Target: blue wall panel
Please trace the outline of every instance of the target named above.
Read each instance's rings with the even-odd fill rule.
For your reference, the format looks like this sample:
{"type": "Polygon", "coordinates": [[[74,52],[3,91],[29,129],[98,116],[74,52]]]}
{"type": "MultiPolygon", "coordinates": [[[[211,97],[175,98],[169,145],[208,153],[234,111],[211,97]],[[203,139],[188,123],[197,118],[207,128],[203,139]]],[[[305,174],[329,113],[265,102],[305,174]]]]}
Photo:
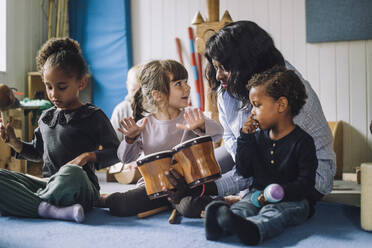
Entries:
{"type": "Polygon", "coordinates": [[[96,0],[75,0],[69,2],[70,37],[76,39],[80,44],[92,75],[92,81],[93,85],[92,90],[93,103],[101,108],[110,117],[113,109],[117,103],[123,100],[127,93],[125,84],[128,70],[132,65],[131,29],[130,16],[130,0],[112,0],[108,1],[96,0]]]}

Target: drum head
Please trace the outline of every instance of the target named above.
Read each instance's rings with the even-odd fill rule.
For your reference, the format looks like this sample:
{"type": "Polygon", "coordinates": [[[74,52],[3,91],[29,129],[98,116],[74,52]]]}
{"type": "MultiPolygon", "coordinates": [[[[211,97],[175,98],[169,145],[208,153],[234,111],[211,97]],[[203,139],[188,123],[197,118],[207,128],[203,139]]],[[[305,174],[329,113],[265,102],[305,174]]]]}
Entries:
{"type": "Polygon", "coordinates": [[[137,161],[137,165],[140,166],[152,161],[164,158],[171,157],[172,157],[173,153],[171,150],[167,150],[165,151],[159,152],[146,155],[146,156],[138,160],[137,161]]]}
{"type": "Polygon", "coordinates": [[[191,139],[184,142],[174,147],[173,146],[173,151],[176,152],[185,148],[189,147],[193,145],[202,143],[207,142],[212,142],[212,140],[211,136],[207,135],[206,136],[202,136],[191,139]]]}

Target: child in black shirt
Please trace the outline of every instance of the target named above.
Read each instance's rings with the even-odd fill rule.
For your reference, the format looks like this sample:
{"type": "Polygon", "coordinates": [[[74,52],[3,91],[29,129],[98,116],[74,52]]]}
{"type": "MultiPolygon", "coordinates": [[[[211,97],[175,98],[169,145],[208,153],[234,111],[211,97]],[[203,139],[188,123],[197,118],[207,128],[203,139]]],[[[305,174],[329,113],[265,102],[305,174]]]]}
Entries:
{"type": "Polygon", "coordinates": [[[249,94],[250,101],[253,106],[252,112],[243,126],[238,141],[236,160],[237,171],[245,177],[252,177],[253,181],[249,192],[240,201],[229,206],[226,202],[220,201],[213,202],[207,206],[205,227],[207,240],[216,240],[222,236],[224,232],[236,234],[243,243],[250,245],[255,245],[264,240],[279,234],[287,227],[303,223],[312,215],[315,202],[314,195],[315,175],[317,167],[317,160],[314,142],[311,136],[293,123],[293,117],[297,115],[304,104],[307,97],[305,88],[301,81],[294,72],[281,67],[275,67],[265,72],[254,76],[248,83],[247,87],[249,94]],[[265,187],[273,183],[278,184],[284,189],[284,197],[280,202],[272,203],[260,201],[260,207],[254,206],[252,196],[258,190],[263,191],[265,187]]]}
{"type": "Polygon", "coordinates": [[[79,93],[87,84],[87,68],[78,43],[70,38],[53,38],[44,44],[40,50],[36,59],[38,68],[41,73],[47,94],[54,106],[43,112],[38,122],[38,127],[35,131],[33,142],[25,142],[17,139],[10,122],[5,126],[1,123],[0,137],[15,150],[18,158],[39,162],[43,161],[43,175],[47,180],[36,179],[24,174],[0,169],[0,210],[1,214],[25,217],[36,217],[70,220],[78,222],[84,221],[84,211],[90,210],[99,199],[99,183],[94,171],[109,166],[118,161],[116,153],[119,142],[111,123],[102,110],[90,104],[83,104],[79,99],[79,93]]]}

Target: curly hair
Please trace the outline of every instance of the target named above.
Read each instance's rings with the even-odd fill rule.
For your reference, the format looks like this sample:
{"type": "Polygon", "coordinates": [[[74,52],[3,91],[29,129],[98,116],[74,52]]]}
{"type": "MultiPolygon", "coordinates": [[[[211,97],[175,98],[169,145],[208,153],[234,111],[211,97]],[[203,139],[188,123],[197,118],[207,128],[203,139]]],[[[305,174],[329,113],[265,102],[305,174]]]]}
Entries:
{"type": "Polygon", "coordinates": [[[88,69],[85,61],[82,54],[79,43],[71,38],[66,37],[64,38],[52,38],[47,41],[41,48],[38,52],[36,59],[36,63],[38,71],[43,75],[45,69],[45,65],[50,66],[54,66],[58,67],[70,75],[80,79],[87,74],[88,69]]]}
{"type": "Polygon", "coordinates": [[[288,101],[288,105],[290,106],[290,110],[293,117],[297,115],[305,103],[306,103],[307,95],[305,87],[300,78],[296,75],[294,71],[288,70],[284,67],[278,66],[274,66],[274,67],[264,72],[259,74],[255,74],[249,81],[246,87],[248,91],[252,88],[262,85],[266,86],[265,87],[265,94],[277,100],[281,97],[286,97],[288,101]]]}
{"type": "Polygon", "coordinates": [[[184,79],[188,80],[188,75],[187,71],[183,65],[178,62],[174,60],[154,60],[146,64],[142,65],[138,73],[138,78],[140,82],[141,86],[137,91],[134,96],[134,101],[132,102],[133,116],[136,121],[144,117],[143,114],[145,112],[149,112],[147,110],[153,111],[157,108],[156,103],[152,96],[152,91],[157,90],[169,97],[170,87],[170,75],[174,76],[173,77],[173,81],[184,79]]]}
{"type": "Polygon", "coordinates": [[[228,82],[226,91],[232,96],[240,100],[245,104],[249,101],[249,93],[245,88],[246,84],[253,75],[264,71],[276,65],[284,66],[285,63],[282,54],[276,48],[272,39],[269,34],[255,23],[250,21],[239,21],[228,24],[219,31],[209,38],[206,44],[205,56],[208,61],[206,68],[206,77],[212,90],[217,90],[220,84],[216,78],[216,71],[211,60],[215,60],[221,63],[227,71],[231,73],[228,82]]]}

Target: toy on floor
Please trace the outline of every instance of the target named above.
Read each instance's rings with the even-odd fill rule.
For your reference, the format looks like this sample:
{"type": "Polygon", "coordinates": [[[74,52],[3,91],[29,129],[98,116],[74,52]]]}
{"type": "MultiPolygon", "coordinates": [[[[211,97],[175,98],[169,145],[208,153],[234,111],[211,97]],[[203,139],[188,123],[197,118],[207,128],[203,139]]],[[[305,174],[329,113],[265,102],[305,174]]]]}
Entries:
{"type": "Polygon", "coordinates": [[[270,184],[265,188],[263,192],[261,191],[257,191],[251,195],[251,203],[257,207],[261,207],[266,204],[269,203],[273,203],[278,202],[283,199],[284,195],[284,191],[282,187],[278,184],[270,184]]]}

